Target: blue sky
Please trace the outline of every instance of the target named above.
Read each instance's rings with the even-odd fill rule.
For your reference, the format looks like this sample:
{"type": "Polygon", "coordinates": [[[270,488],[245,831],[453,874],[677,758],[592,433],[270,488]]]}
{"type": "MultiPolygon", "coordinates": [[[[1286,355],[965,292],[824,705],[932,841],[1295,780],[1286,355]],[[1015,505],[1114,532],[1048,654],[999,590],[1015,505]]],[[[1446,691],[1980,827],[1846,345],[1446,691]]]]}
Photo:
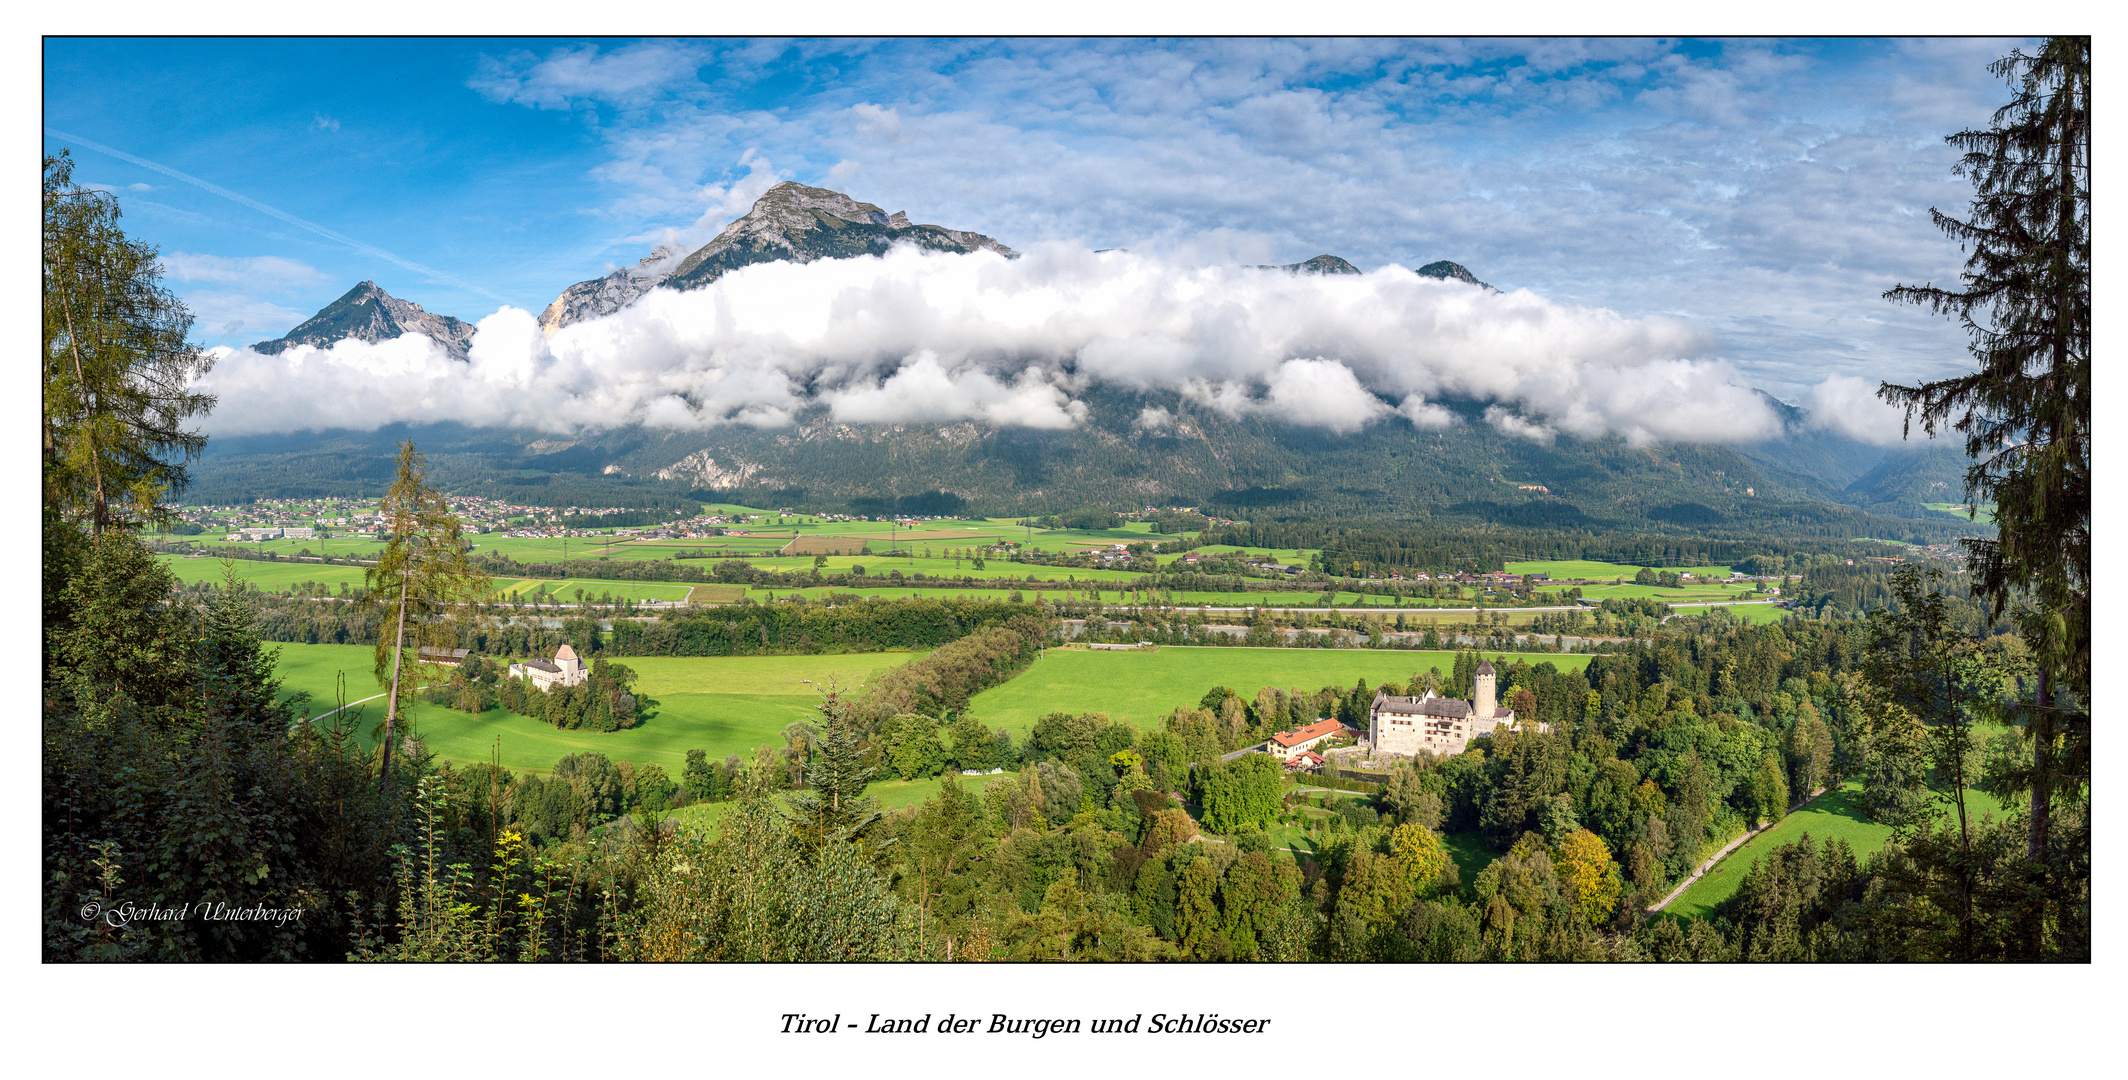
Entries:
{"type": "Polygon", "coordinates": [[[118,191],[130,231],[162,248],[206,344],[240,345],[278,335],[364,277],[434,310],[475,321],[505,303],[538,312],[565,286],[642,256],[661,237],[701,242],[774,182],[793,178],[1023,248],[1045,242],[1128,248],[1201,264],[1288,262],[1331,251],[1365,268],[1453,258],[1493,284],[1636,319],[1661,315],[1698,329],[1754,383],[1793,398],[1831,373],[1904,379],[1942,374],[1966,364],[1963,338],[1950,323],[1878,298],[1892,283],[1954,277],[1960,252],[1927,223],[1930,205],[1957,212],[1970,198],[1941,136],[1985,121],[2004,91],[1983,69],[2011,43],[1981,40],[1044,40],[738,41],[194,39],[46,40],[45,149],[73,146],[79,179],[118,191]],[[84,142],[174,170],[325,230],[328,236],[84,142]]]}

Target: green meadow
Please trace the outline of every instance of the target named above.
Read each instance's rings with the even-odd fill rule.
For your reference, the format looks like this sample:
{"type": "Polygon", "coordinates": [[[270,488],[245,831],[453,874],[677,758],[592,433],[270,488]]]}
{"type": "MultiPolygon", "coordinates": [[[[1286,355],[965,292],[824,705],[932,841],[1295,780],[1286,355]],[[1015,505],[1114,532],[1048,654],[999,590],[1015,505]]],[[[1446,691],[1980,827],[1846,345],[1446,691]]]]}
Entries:
{"type": "Polygon", "coordinates": [[[1693,614],[1701,612],[1718,610],[1725,611],[1748,623],[1755,624],[1767,624],[1781,621],[1793,614],[1789,610],[1770,604],[1750,604],[1703,608],[1690,608],[1680,609],[1680,614],[1693,614]]]}
{"type": "MultiPolygon", "coordinates": [[[[736,600],[739,594],[737,587],[583,579],[497,579],[494,584],[496,598],[508,600],[514,595],[528,602],[575,602],[575,590],[580,588],[592,600],[609,594],[613,599],[683,601],[693,597],[700,602],[736,600]]],[[[352,589],[363,585],[364,568],[329,564],[274,561],[233,560],[238,579],[267,592],[284,592],[307,581],[325,584],[336,592],[342,584],[352,589]]],[[[158,554],[158,558],[184,583],[219,582],[223,580],[224,560],[158,554]]]]}
{"type": "MultiPolygon", "coordinates": [[[[703,749],[714,758],[746,753],[758,745],[783,745],[782,731],[789,723],[817,718],[818,686],[831,679],[856,688],[881,672],[923,654],[906,652],[821,656],[723,657],[699,658],[632,657],[621,660],[639,673],[638,692],[658,702],[648,719],[633,729],[604,733],[559,730],[541,722],[496,709],[477,716],[418,701],[402,699],[415,731],[438,757],[461,764],[487,761],[499,742],[500,762],[516,771],[545,771],[570,752],[600,752],[612,759],[657,764],[677,778],[689,749],[703,749]]],[[[368,646],[282,644],[279,670],[286,694],[307,689],[312,697],[306,712],[313,717],[333,709],[335,676],[344,672],[350,701],[383,692],[370,673],[371,650],[368,646]]],[[[373,741],[383,714],[381,698],[364,706],[358,728],[365,741],[373,741]]]]}
{"type": "MultiPolygon", "coordinates": [[[[1547,574],[1556,579],[1595,579],[1623,577],[1629,582],[1643,567],[1634,565],[1585,560],[1565,560],[1561,561],[1534,561],[1505,563],[1502,569],[1511,574],[1547,574]]],[[[1732,572],[1732,566],[1704,566],[1664,567],[1659,569],[1671,572],[1689,572],[1698,577],[1713,576],[1726,579],[1732,572]]]]}
{"type": "MultiPolygon", "coordinates": [[[[1050,649],[1022,675],[974,696],[968,710],[990,724],[1024,734],[1040,716],[1053,712],[1098,712],[1148,728],[1177,707],[1194,707],[1210,688],[1225,685],[1252,699],[1263,686],[1298,687],[1311,692],[1330,685],[1349,687],[1362,677],[1372,685],[1387,681],[1403,682],[1435,666],[1445,674],[1453,669],[1455,653],[1359,649],[1304,649],[1172,646],[1133,652],[1050,649]]],[[[1522,654],[1531,663],[1549,661],[1564,669],[1585,667],[1591,658],[1585,654],[1522,654]]]]}
{"type": "MultiPolygon", "coordinates": [[[[1845,840],[1859,860],[1882,848],[1894,830],[1871,820],[1859,807],[1860,784],[1851,781],[1835,791],[1829,791],[1804,808],[1790,814],[1737,849],[1664,910],[1683,918],[1700,918],[1734,894],[1757,861],[1773,849],[1795,842],[1806,834],[1820,845],[1834,839],[1845,840]]],[[[2002,804],[1983,792],[1967,791],[1968,813],[1976,823],[1984,813],[2003,818],[2002,804]]]]}

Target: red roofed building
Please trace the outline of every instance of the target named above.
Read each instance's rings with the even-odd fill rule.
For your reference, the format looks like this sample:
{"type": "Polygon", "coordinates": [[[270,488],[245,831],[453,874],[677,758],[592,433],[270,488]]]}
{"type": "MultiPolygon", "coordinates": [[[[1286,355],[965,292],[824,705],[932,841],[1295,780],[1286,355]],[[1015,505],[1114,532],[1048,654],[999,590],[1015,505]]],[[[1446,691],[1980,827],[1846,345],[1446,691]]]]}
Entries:
{"type": "Polygon", "coordinates": [[[1324,740],[1338,734],[1344,726],[1335,718],[1328,718],[1295,730],[1276,733],[1270,739],[1267,747],[1271,752],[1288,761],[1312,748],[1324,740]]]}

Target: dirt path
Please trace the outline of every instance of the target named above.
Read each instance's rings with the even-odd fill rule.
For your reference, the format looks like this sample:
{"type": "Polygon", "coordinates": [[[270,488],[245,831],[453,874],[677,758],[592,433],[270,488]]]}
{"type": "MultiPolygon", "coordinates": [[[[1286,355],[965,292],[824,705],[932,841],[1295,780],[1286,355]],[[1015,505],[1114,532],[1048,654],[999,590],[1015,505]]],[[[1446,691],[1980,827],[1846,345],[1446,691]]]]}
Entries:
{"type": "MultiPolygon", "coordinates": [[[[1771,822],[1749,831],[1728,844],[1698,866],[1690,876],[1658,903],[1645,910],[1650,913],[1660,911],[1676,900],[1730,853],[1757,835],[1777,827],[1781,822],[1771,822]]],[[[1803,801],[1790,808],[1790,813],[1800,810],[1826,792],[1827,788],[1820,788],[1803,801]]]]}

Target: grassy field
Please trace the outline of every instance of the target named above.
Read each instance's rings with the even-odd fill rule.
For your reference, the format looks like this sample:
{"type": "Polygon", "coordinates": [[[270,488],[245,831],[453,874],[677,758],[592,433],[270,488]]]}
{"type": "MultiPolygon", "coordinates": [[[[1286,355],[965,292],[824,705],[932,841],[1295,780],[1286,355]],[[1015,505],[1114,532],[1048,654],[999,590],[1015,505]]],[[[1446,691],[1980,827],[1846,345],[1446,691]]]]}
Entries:
{"type": "MultiPolygon", "coordinates": [[[[1643,567],[1632,565],[1584,560],[1565,561],[1537,561],[1505,563],[1502,569],[1511,574],[1547,574],[1554,578],[1595,579],[1623,577],[1629,582],[1643,567]]],[[[1725,579],[1733,570],[1728,566],[1688,566],[1659,568],[1671,572],[1689,572],[1698,577],[1714,576],[1725,579]]]]}
{"type": "Polygon", "coordinates": [[[571,603],[576,602],[576,590],[581,589],[587,599],[595,601],[609,595],[616,600],[636,600],[684,601],[689,598],[692,587],[685,583],[622,582],[578,579],[566,580],[541,579],[496,579],[493,593],[499,598],[520,597],[528,602],[548,602],[571,603]]]}
{"type": "MultiPolygon", "coordinates": [[[[878,800],[879,809],[890,812],[923,803],[936,796],[945,781],[943,776],[918,780],[889,779],[875,782],[868,786],[866,794],[878,800]]],[[[680,822],[684,827],[706,831],[714,828],[734,807],[731,801],[690,805],[667,813],[666,817],[680,822]]],[[[958,776],[953,777],[969,790],[977,793],[999,776],[958,776]]],[[[1016,773],[998,774],[1010,780],[1016,773]]]]}
{"type": "Polygon", "coordinates": [[[1920,504],[1926,509],[1982,524],[1993,524],[1992,508],[1984,506],[1978,508],[1977,512],[1969,512],[1968,504],[1956,504],[1944,502],[1927,502],[1920,504]]]}
{"type": "Polygon", "coordinates": [[[1445,835],[1441,837],[1443,845],[1448,851],[1457,868],[1464,893],[1468,896],[1478,875],[1504,852],[1495,851],[1478,832],[1472,831],[1445,835]]]}
{"type": "MultiPolygon", "coordinates": [[[[1177,706],[1194,706],[1210,688],[1224,684],[1251,699],[1262,686],[1299,687],[1312,692],[1329,685],[1351,687],[1356,680],[1404,682],[1434,666],[1448,673],[1455,663],[1452,652],[1202,647],[1167,647],[1138,653],[1050,650],[1024,674],[973,697],[969,710],[989,724],[1024,734],[1040,716],[1055,711],[1104,713],[1148,728],[1177,706]]],[[[1584,668],[1591,657],[1571,654],[1529,654],[1532,663],[1548,660],[1564,668],[1584,668]]]]}
{"type": "MultiPolygon", "coordinates": [[[[1818,845],[1834,839],[1845,840],[1859,859],[1880,849],[1893,833],[1891,828],[1868,819],[1858,804],[1860,785],[1851,781],[1839,790],[1827,792],[1804,809],[1790,813],[1781,822],[1759,834],[1732,853],[1664,910],[1684,918],[1702,917],[1735,893],[1755,863],[1768,852],[1809,835],[1818,845]]],[[[2001,804],[1983,792],[1968,791],[1968,809],[1976,821],[1981,814],[1994,814],[1999,821],[2003,814],[2001,804]]]]}
{"type": "MultiPolygon", "coordinates": [[[[497,579],[494,584],[495,595],[502,600],[516,595],[528,601],[575,603],[575,590],[582,588],[589,600],[609,595],[618,600],[692,601],[699,603],[735,602],[747,592],[743,586],[577,579],[497,579]]],[[[340,586],[361,587],[364,576],[364,568],[328,564],[235,560],[238,579],[268,592],[284,592],[304,582],[321,582],[337,592],[340,586]]],[[[223,575],[223,561],[219,559],[161,555],[157,556],[182,581],[189,583],[204,581],[219,583],[223,575]]]]}
{"type": "Polygon", "coordinates": [[[1682,609],[1682,613],[1689,614],[1705,611],[1720,610],[1726,611],[1744,621],[1753,624],[1767,624],[1781,621],[1793,614],[1789,610],[1770,604],[1752,604],[1700,609],[1696,608],[1682,609]]]}
{"type": "MultiPolygon", "coordinates": [[[[345,584],[351,589],[363,586],[364,567],[291,562],[234,560],[238,579],[265,591],[282,592],[304,582],[318,582],[329,585],[336,593],[340,585],[345,584]]],[[[223,579],[224,563],[221,559],[158,555],[158,559],[180,580],[188,584],[205,581],[219,584],[223,579]]]]}
{"type": "MultiPolygon", "coordinates": [[[[815,718],[816,684],[833,678],[853,687],[921,653],[879,653],[826,656],[685,658],[635,657],[623,661],[639,673],[639,691],[659,702],[653,715],[635,729],[609,733],[565,731],[498,709],[476,716],[417,701],[406,706],[415,730],[437,756],[461,764],[488,760],[499,736],[502,764],[516,770],[545,771],[566,754],[594,750],[616,760],[658,764],[676,778],[684,767],[686,750],[700,748],[717,758],[765,744],[782,746],[782,729],[791,722],[815,718]]],[[[359,700],[381,692],[369,672],[371,651],[367,646],[281,645],[284,694],[307,689],[313,696],[308,712],[314,716],[333,708],[335,673],[346,672],[349,699],[359,700]]],[[[381,699],[365,707],[360,727],[366,740],[382,717],[381,699]]]]}
{"type": "Polygon", "coordinates": [[[1628,583],[1621,585],[1580,586],[1584,598],[1600,601],[1609,598],[1653,598],[1668,603],[1702,602],[1753,597],[1752,589],[1748,586],[1714,585],[1693,585],[1678,589],[1628,583]]]}

